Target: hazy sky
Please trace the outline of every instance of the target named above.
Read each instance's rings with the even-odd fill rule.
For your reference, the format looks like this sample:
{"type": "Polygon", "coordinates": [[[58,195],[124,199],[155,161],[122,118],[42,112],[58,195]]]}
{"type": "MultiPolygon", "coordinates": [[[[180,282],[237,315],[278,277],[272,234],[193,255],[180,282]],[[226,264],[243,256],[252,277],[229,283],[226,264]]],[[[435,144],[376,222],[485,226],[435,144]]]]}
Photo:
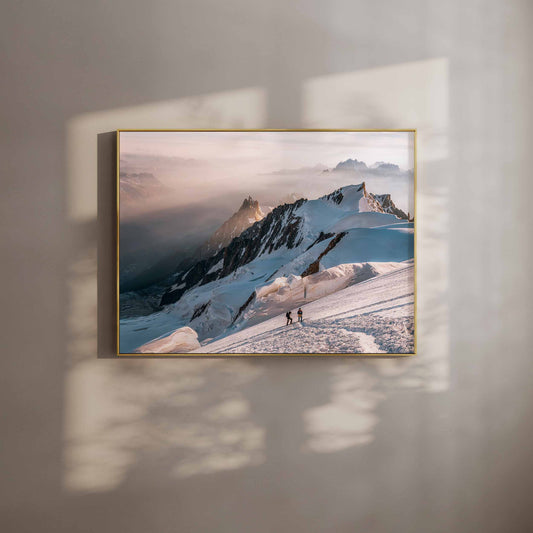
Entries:
{"type": "Polygon", "coordinates": [[[242,164],[246,162],[255,166],[257,172],[265,172],[274,171],[280,168],[298,168],[304,166],[313,166],[319,163],[329,166],[334,166],[340,161],[349,158],[356,158],[370,165],[378,161],[385,161],[399,165],[403,169],[413,168],[412,134],[407,132],[123,132],[121,136],[121,153],[130,154],[205,160],[231,162],[242,164]]]}
{"type": "Polygon", "coordinates": [[[378,161],[396,164],[405,171],[413,168],[413,134],[409,132],[122,132],[120,142],[121,172],[150,172],[172,191],[161,199],[161,207],[177,206],[195,203],[210,202],[219,197],[238,208],[244,196],[250,194],[266,205],[272,205],[288,194],[295,192],[310,199],[326,194],[341,186],[366,180],[371,193],[393,193],[393,200],[403,209],[409,210],[412,206],[412,179],[387,177],[346,176],[339,173],[324,173],[319,169],[308,169],[320,164],[331,168],[349,158],[364,161],[369,167],[378,161]],[[291,173],[278,174],[282,169],[294,169],[291,173]]]}

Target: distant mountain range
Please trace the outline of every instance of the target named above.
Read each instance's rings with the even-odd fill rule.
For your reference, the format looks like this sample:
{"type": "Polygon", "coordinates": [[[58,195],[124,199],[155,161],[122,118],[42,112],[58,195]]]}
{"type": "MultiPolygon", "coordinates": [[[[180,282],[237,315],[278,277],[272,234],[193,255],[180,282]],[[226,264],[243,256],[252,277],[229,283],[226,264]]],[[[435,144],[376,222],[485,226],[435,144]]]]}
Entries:
{"type": "Polygon", "coordinates": [[[345,173],[356,172],[360,175],[364,176],[389,177],[408,177],[412,176],[413,172],[412,170],[402,170],[398,165],[385,162],[377,162],[370,166],[369,166],[363,161],[349,158],[347,160],[340,162],[333,168],[324,169],[323,172],[343,172],[345,173]]]}

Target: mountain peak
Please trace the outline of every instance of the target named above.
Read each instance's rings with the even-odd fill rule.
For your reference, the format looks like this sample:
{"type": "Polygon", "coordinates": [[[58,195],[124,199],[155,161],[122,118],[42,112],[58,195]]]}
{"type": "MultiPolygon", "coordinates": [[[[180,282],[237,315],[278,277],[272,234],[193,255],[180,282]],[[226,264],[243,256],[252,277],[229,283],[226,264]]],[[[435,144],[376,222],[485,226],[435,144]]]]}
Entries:
{"type": "Polygon", "coordinates": [[[224,248],[230,243],[232,239],[238,236],[245,230],[257,222],[261,220],[271,211],[270,207],[260,206],[258,201],[249,195],[243,201],[239,209],[218,228],[205,243],[201,245],[196,254],[200,258],[208,257],[224,248]]]}
{"type": "Polygon", "coordinates": [[[346,160],[338,163],[334,169],[335,171],[344,170],[364,170],[368,168],[365,162],[350,158],[346,160]]]}
{"type": "Polygon", "coordinates": [[[253,199],[252,196],[247,196],[249,197],[245,198],[239,210],[240,211],[252,209],[255,210],[259,208],[259,203],[258,201],[253,199]]]}
{"type": "Polygon", "coordinates": [[[345,208],[350,206],[350,209],[359,210],[360,199],[367,197],[366,184],[363,182],[359,184],[353,184],[344,186],[320,198],[324,200],[330,201],[345,208]]]}
{"type": "Polygon", "coordinates": [[[369,211],[392,214],[401,219],[409,220],[409,216],[400,209],[395,206],[390,194],[374,194],[367,191],[366,184],[364,181],[359,184],[353,184],[344,186],[321,198],[333,202],[341,208],[350,210],[356,212],[362,212],[369,211]]]}

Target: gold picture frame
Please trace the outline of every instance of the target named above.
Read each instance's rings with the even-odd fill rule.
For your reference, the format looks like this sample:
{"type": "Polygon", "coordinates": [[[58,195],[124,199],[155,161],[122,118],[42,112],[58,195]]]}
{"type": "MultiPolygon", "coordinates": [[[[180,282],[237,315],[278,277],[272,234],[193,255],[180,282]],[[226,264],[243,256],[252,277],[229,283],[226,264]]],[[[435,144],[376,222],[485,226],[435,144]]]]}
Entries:
{"type": "Polygon", "coordinates": [[[116,129],[116,136],[116,352],[118,357],[149,358],[216,358],[239,357],[346,357],[410,357],[417,354],[418,335],[417,312],[417,226],[418,220],[417,211],[417,128],[398,129],[300,129],[293,129],[116,129]],[[120,351],[120,207],[120,135],[129,132],[165,132],[188,133],[209,132],[213,133],[236,132],[244,133],[249,132],[333,132],[360,133],[413,133],[413,230],[414,296],[413,300],[414,314],[413,351],[409,353],[272,353],[198,353],[192,354],[188,352],[180,353],[126,353],[120,351]]]}

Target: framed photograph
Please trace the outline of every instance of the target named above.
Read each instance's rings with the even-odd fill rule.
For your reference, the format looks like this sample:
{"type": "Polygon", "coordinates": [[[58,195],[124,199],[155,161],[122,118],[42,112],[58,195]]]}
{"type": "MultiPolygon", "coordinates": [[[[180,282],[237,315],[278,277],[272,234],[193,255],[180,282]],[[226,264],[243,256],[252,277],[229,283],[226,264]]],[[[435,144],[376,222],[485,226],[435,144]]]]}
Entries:
{"type": "Polygon", "coordinates": [[[416,130],[118,130],[117,135],[117,337],[118,355],[225,355],[411,355],[416,353],[416,130]]]}

